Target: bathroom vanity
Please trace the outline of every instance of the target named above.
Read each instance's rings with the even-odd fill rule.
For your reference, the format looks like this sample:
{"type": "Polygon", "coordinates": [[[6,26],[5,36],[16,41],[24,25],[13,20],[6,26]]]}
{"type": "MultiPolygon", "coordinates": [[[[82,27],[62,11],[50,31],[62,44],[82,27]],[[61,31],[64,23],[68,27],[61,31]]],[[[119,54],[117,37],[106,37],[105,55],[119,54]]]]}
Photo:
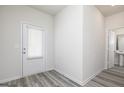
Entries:
{"type": "Polygon", "coordinates": [[[120,66],[124,66],[124,51],[115,50],[117,51],[114,52],[119,56],[117,56],[118,58],[118,62],[119,60],[118,65],[120,66]]]}
{"type": "Polygon", "coordinates": [[[124,66],[124,34],[120,34],[122,35],[117,35],[116,38],[116,46],[115,55],[116,55],[118,56],[114,56],[119,58],[117,58],[118,60],[118,65],[120,66],[124,66]]]}

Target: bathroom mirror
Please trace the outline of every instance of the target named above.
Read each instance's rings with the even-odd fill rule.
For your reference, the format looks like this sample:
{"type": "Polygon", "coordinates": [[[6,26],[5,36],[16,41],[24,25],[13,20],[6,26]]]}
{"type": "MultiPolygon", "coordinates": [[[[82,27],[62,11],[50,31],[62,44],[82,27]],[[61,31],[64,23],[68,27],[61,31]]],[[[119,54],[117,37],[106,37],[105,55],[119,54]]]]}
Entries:
{"type": "Polygon", "coordinates": [[[117,47],[116,45],[117,50],[122,51],[124,51],[124,34],[120,34],[122,35],[117,35],[117,47]]]}

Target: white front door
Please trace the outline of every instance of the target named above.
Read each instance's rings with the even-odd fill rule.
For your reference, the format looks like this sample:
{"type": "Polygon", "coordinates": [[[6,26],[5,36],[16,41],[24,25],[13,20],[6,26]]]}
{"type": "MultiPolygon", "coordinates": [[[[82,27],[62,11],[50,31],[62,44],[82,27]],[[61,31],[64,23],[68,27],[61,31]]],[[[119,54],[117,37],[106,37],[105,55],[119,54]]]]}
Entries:
{"type": "Polygon", "coordinates": [[[23,72],[23,76],[25,76],[38,73],[45,71],[45,30],[44,32],[43,28],[27,24],[22,24],[22,46],[23,58],[22,56],[23,60],[23,69],[22,67],[23,71],[21,72],[23,72]]]}

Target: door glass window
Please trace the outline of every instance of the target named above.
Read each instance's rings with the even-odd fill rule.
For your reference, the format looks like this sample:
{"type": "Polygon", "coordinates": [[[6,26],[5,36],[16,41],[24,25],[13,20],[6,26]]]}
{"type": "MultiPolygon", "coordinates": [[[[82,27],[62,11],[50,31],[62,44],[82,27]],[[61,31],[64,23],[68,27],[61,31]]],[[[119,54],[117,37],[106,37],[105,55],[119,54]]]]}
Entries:
{"type": "Polygon", "coordinates": [[[43,31],[36,29],[32,28],[28,28],[28,58],[36,58],[43,57],[43,48],[42,50],[43,46],[42,48],[43,44],[43,39],[42,41],[43,37],[43,31]]]}

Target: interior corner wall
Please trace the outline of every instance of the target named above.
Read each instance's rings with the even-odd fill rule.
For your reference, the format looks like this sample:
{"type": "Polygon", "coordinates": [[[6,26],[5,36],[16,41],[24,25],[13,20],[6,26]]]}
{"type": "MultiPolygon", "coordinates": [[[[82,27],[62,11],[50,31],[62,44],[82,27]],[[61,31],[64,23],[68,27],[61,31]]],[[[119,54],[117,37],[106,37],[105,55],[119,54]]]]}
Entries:
{"type": "Polygon", "coordinates": [[[9,6],[0,6],[0,45],[1,43],[0,48],[0,82],[9,80],[14,79],[20,77],[22,72],[21,73],[22,68],[21,55],[21,21],[24,21],[30,23],[34,25],[43,26],[46,30],[47,37],[46,38],[47,47],[46,70],[50,70],[53,69],[53,17],[49,15],[38,11],[34,9],[27,6],[15,6],[11,5],[9,6]]]}
{"type": "Polygon", "coordinates": [[[54,57],[55,65],[55,70],[56,70],[64,75],[77,82],[81,82],[82,80],[82,47],[82,30],[83,23],[82,19],[83,13],[82,8],[83,10],[82,6],[68,6],[66,7],[54,17],[54,23],[55,21],[54,29],[55,27],[54,36],[54,49],[55,53],[54,57]]]}
{"type": "Polygon", "coordinates": [[[105,59],[105,39],[104,22],[104,18],[103,16],[95,6],[91,6],[90,4],[90,6],[86,5],[85,7],[84,5],[83,11],[83,15],[84,13],[83,18],[83,81],[87,81],[91,79],[92,77],[96,75],[101,71],[104,69],[105,59]]]}

